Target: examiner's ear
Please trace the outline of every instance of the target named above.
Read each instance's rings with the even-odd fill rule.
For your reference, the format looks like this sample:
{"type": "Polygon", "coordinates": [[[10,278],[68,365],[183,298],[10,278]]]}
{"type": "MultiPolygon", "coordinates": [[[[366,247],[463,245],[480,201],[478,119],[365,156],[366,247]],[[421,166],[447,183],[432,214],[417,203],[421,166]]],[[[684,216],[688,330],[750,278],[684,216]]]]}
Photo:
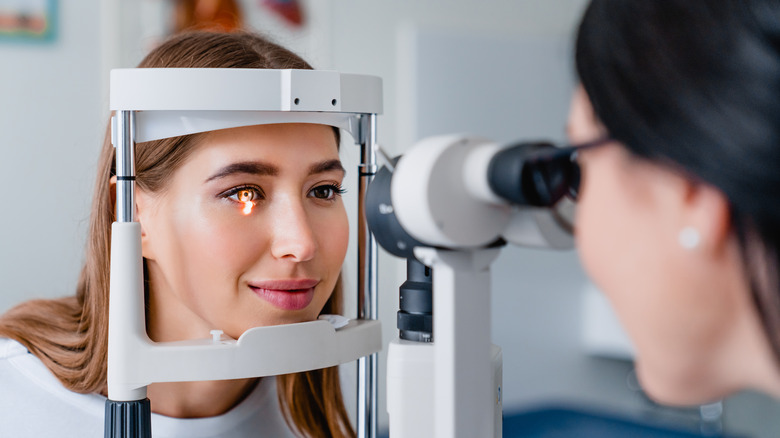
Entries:
{"type": "MultiPolygon", "coordinates": [[[[145,221],[145,216],[148,212],[148,200],[144,193],[136,189],[135,198],[136,209],[135,214],[136,221],[141,225],[142,253],[143,257],[149,259],[153,259],[151,247],[146,229],[144,225],[145,221]]],[[[109,189],[112,207],[116,218],[116,186],[117,178],[116,176],[112,176],[109,181],[110,186],[109,189]]]]}
{"type": "Polygon", "coordinates": [[[731,231],[731,223],[730,206],[727,198],[720,190],[706,183],[686,181],[681,222],[681,232],[690,234],[694,229],[698,234],[698,241],[696,247],[700,247],[714,255],[720,255],[725,248],[731,231]]]}

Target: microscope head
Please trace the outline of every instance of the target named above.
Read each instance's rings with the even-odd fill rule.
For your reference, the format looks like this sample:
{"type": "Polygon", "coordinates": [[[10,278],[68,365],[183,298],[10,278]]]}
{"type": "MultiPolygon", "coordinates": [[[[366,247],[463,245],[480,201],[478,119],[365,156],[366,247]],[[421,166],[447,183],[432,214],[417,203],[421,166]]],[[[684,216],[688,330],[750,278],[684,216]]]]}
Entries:
{"type": "Polygon", "coordinates": [[[579,177],[576,164],[572,162],[572,151],[555,147],[548,143],[525,143],[503,146],[482,138],[464,135],[448,135],[427,138],[419,142],[403,156],[395,159],[394,170],[383,168],[369,187],[366,213],[370,228],[383,248],[395,255],[408,258],[413,257],[413,248],[421,246],[457,249],[482,248],[506,242],[518,245],[562,249],[573,248],[572,228],[570,218],[570,188],[576,188],[579,177]]]}

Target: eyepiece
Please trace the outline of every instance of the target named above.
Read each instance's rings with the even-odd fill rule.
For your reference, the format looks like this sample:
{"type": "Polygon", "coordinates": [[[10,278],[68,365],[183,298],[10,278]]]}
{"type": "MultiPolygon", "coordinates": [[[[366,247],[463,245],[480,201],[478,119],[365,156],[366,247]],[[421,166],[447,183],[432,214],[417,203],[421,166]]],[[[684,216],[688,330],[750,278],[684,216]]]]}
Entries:
{"type": "Polygon", "coordinates": [[[515,204],[539,207],[550,207],[554,205],[564,196],[570,193],[574,183],[579,182],[579,174],[571,158],[571,152],[559,149],[549,143],[524,143],[501,150],[491,160],[488,170],[488,181],[491,188],[497,195],[515,204]]]}

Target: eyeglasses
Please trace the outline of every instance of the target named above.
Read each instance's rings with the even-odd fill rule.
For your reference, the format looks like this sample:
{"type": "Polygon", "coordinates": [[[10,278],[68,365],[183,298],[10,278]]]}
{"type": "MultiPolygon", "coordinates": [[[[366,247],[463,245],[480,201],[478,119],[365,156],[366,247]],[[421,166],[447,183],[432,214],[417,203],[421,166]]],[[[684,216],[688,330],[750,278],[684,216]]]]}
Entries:
{"type": "Polygon", "coordinates": [[[565,195],[576,201],[579,193],[581,178],[581,171],[577,161],[577,155],[583,150],[601,146],[613,140],[609,137],[604,137],[590,142],[562,147],[556,147],[548,143],[540,143],[519,145],[518,147],[527,148],[521,174],[522,200],[521,204],[543,207],[551,207],[561,200],[565,195]]]}

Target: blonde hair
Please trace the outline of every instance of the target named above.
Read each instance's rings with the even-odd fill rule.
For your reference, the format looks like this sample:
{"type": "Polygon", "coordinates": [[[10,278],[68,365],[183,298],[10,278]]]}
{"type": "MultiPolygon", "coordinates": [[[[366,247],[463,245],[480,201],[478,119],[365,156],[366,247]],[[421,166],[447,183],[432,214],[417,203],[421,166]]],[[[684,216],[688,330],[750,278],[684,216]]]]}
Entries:
{"type": "MultiPolygon", "coordinates": [[[[17,340],[41,360],[68,389],[82,393],[105,392],[107,383],[108,315],[111,225],[114,220],[113,204],[109,181],[115,172],[114,150],[107,131],[99,159],[85,259],[74,296],[49,300],[32,300],[16,306],[0,318],[0,335],[17,340]]],[[[144,68],[236,68],[311,69],[310,65],[293,53],[255,34],[191,32],[175,36],[151,52],[138,66],[144,68]]],[[[304,436],[317,437],[355,437],[343,402],[337,366],[325,369],[285,375],[277,377],[278,398],[288,424],[304,436]]],[[[136,144],[136,180],[139,188],[151,192],[163,190],[167,179],[186,159],[202,135],[197,134],[136,144]]],[[[323,313],[340,313],[342,305],[342,288],[339,280],[331,297],[324,306],[323,313]]]]}

